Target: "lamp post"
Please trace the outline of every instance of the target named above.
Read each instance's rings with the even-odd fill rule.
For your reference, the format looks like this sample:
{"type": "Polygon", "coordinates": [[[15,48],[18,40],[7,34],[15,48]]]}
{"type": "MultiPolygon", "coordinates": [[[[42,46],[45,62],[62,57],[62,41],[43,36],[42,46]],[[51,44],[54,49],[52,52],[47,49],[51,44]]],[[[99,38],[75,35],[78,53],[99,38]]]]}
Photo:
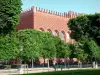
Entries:
{"type": "Polygon", "coordinates": [[[23,46],[20,46],[19,51],[20,60],[20,64],[19,73],[21,74],[25,73],[23,71],[22,63],[21,56],[23,50],[23,46]]]}

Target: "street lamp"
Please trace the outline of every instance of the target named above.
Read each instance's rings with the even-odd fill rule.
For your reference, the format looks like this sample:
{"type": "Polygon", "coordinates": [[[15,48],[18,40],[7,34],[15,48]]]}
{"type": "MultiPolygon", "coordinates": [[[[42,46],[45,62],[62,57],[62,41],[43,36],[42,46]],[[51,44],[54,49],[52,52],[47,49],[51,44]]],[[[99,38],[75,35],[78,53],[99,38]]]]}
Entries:
{"type": "Polygon", "coordinates": [[[19,51],[20,63],[19,73],[21,74],[25,73],[23,71],[22,63],[21,56],[23,50],[23,46],[20,46],[19,49],[19,51]]]}

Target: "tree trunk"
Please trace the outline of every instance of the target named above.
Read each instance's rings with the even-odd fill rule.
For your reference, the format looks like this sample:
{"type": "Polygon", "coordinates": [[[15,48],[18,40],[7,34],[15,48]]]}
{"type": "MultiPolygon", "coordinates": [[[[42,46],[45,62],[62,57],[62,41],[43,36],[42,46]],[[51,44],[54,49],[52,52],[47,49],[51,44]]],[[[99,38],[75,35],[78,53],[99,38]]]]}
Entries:
{"type": "Polygon", "coordinates": [[[80,60],[80,68],[82,68],[82,62],[80,60]]]}
{"type": "Polygon", "coordinates": [[[93,64],[93,68],[95,68],[95,61],[93,61],[92,64],[93,64]]]}
{"type": "Polygon", "coordinates": [[[8,60],[6,60],[6,65],[8,65],[8,60]]]}
{"type": "Polygon", "coordinates": [[[43,70],[44,72],[45,62],[45,57],[43,58],[44,60],[43,66],[43,70]]]}
{"type": "Polygon", "coordinates": [[[20,74],[21,74],[25,73],[23,71],[22,63],[22,60],[20,58],[20,66],[19,70],[20,74]]]}
{"type": "Polygon", "coordinates": [[[98,68],[98,65],[97,61],[93,61],[93,68],[98,68]]]}
{"type": "Polygon", "coordinates": [[[58,62],[57,60],[57,65],[56,69],[57,71],[59,67],[58,66],[58,62]]]}
{"type": "Polygon", "coordinates": [[[45,56],[44,59],[44,63],[43,67],[45,67],[45,56]]]}
{"type": "Polygon", "coordinates": [[[87,69],[89,66],[88,65],[89,61],[87,58],[87,69]]]}
{"type": "Polygon", "coordinates": [[[49,63],[49,58],[48,61],[48,72],[49,70],[49,66],[50,68],[49,63]]]}
{"type": "Polygon", "coordinates": [[[11,75],[10,68],[11,70],[11,66],[10,64],[8,68],[9,70],[9,75],[11,75]]]}
{"type": "Polygon", "coordinates": [[[65,59],[64,63],[65,65],[65,69],[66,67],[66,57],[63,59],[65,59]]]}
{"type": "Polygon", "coordinates": [[[80,59],[78,62],[78,69],[80,69],[80,59]]]}
{"type": "Polygon", "coordinates": [[[34,66],[33,62],[34,64],[33,60],[34,61],[32,58],[32,69],[34,66]]]}
{"type": "Polygon", "coordinates": [[[69,59],[68,61],[68,71],[70,67],[69,64],[69,59]]]}
{"type": "Polygon", "coordinates": [[[78,63],[78,70],[79,68],[79,61],[78,63]]]}
{"type": "Polygon", "coordinates": [[[98,68],[98,63],[99,62],[95,61],[95,68],[98,68]]]}
{"type": "Polygon", "coordinates": [[[28,64],[27,66],[27,74],[28,72],[28,64]]]}

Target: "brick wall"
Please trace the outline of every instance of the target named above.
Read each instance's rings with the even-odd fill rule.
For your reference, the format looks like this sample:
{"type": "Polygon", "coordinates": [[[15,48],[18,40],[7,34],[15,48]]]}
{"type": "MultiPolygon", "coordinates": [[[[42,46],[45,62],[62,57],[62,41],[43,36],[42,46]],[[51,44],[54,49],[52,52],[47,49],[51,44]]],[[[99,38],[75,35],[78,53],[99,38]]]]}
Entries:
{"type": "Polygon", "coordinates": [[[70,31],[67,25],[69,19],[74,18],[80,15],[84,15],[82,14],[71,11],[67,12],[69,13],[66,12],[62,13],[58,12],[45,9],[41,8],[38,8],[33,6],[33,7],[30,8],[30,9],[23,11],[20,15],[20,25],[17,26],[17,30],[24,29],[32,29],[41,30],[46,32],[47,31],[51,32],[53,35],[55,31],[60,38],[61,33],[64,35],[64,37],[63,35],[65,41],[67,42],[71,42],[72,40],[70,38],[70,31]]]}

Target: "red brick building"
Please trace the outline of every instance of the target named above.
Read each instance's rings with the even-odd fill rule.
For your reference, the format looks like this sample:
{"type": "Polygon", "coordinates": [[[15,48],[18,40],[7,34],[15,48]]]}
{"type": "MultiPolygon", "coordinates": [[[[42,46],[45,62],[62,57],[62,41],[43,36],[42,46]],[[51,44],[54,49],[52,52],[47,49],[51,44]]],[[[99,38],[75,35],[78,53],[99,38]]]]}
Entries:
{"type": "MultiPolygon", "coordinates": [[[[73,43],[73,41],[70,37],[70,35],[71,31],[69,29],[67,24],[69,20],[69,19],[77,17],[78,15],[82,15],[82,14],[70,11],[68,13],[66,12],[62,13],[58,12],[45,9],[39,8],[33,6],[31,9],[23,11],[20,15],[20,25],[17,26],[17,30],[24,29],[33,29],[42,31],[49,32],[56,36],[59,36],[61,39],[67,41],[65,42],[69,42],[73,43]]],[[[45,61],[41,58],[40,61],[42,63],[45,61]]]]}
{"type": "Polygon", "coordinates": [[[34,29],[43,31],[47,32],[47,31],[51,33],[56,36],[60,36],[59,37],[67,42],[73,42],[73,40],[71,40],[69,34],[70,36],[70,31],[67,25],[69,19],[74,18],[79,15],[81,14],[75,12],[69,11],[67,14],[66,12],[62,13],[58,12],[45,9],[39,8],[33,6],[31,9],[23,11],[20,16],[20,25],[17,26],[17,30],[24,29],[34,29]]]}

